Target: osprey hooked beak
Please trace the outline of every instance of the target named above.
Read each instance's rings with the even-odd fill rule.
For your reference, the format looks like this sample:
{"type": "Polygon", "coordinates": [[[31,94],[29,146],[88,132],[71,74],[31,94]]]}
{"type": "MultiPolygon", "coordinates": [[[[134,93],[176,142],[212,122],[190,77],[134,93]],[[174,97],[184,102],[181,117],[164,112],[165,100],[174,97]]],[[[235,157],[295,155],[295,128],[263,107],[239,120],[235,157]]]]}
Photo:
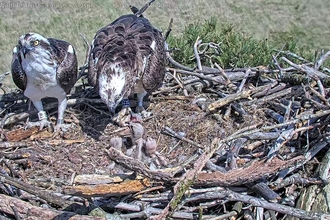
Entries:
{"type": "Polygon", "coordinates": [[[116,115],[115,114],[116,107],[109,107],[109,110],[112,116],[116,115]]]}
{"type": "Polygon", "coordinates": [[[22,51],[24,58],[25,59],[26,58],[26,54],[32,50],[32,49],[25,46],[23,46],[22,51]]]}

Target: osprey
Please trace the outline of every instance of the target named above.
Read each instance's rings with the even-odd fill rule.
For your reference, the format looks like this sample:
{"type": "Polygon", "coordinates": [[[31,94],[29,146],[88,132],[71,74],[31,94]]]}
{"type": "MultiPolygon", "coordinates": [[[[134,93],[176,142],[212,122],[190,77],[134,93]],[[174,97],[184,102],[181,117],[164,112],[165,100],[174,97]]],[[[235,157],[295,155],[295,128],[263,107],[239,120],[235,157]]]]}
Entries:
{"type": "Polygon", "coordinates": [[[108,106],[109,110],[114,114],[117,106],[121,103],[122,109],[118,117],[120,117],[122,112],[130,111],[130,106],[128,98],[130,95],[137,94],[138,103],[137,112],[143,111],[143,97],[159,88],[162,84],[165,74],[165,62],[166,58],[165,49],[165,43],[161,32],[152,26],[146,18],[131,14],[121,16],[113,22],[97,31],[90,48],[88,62],[88,74],[89,82],[95,87],[104,103],[108,106]]]}
{"type": "Polygon", "coordinates": [[[77,79],[77,74],[78,70],[77,65],[77,60],[75,51],[72,45],[65,41],[51,38],[46,38],[36,33],[27,33],[19,37],[18,45],[13,48],[13,54],[11,66],[12,78],[17,87],[24,91],[24,95],[32,101],[38,112],[39,122],[29,122],[27,127],[36,126],[40,126],[41,129],[46,126],[50,126],[50,123],[47,118],[46,112],[44,111],[41,99],[47,97],[54,97],[58,99],[58,117],[55,129],[63,128],[64,124],[63,117],[67,104],[66,95],[74,85],[77,79]]]}

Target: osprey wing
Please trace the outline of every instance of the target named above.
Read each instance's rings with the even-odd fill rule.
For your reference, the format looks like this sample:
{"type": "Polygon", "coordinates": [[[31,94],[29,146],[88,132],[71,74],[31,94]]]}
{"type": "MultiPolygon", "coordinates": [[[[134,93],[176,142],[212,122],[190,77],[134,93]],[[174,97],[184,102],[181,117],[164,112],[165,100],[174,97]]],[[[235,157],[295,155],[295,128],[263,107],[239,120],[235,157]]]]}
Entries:
{"type": "Polygon", "coordinates": [[[52,48],[53,59],[58,63],[57,73],[56,77],[59,84],[63,89],[64,91],[68,93],[72,87],[73,87],[77,80],[78,72],[78,66],[76,54],[74,49],[72,45],[65,41],[51,38],[48,38],[48,42],[49,41],[52,48]]]}
{"type": "Polygon", "coordinates": [[[133,86],[134,76],[138,74],[138,58],[140,54],[139,48],[135,41],[134,37],[130,36],[129,30],[134,22],[138,18],[134,15],[124,15],[119,18],[110,24],[104,27],[97,32],[91,46],[91,51],[89,59],[89,79],[93,86],[98,86],[100,74],[116,74],[116,69],[126,73],[127,73],[126,84],[133,86]]]}

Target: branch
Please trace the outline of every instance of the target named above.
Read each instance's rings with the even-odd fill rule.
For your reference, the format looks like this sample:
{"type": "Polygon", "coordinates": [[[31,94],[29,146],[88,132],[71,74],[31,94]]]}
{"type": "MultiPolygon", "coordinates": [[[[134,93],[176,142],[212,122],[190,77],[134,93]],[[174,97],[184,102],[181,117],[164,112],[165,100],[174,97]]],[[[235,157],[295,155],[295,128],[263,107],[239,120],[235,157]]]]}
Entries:
{"type": "Polygon", "coordinates": [[[2,182],[13,186],[37,196],[47,201],[48,202],[53,204],[64,208],[69,206],[73,204],[72,202],[66,201],[59,197],[51,193],[44,190],[41,190],[34,187],[33,186],[26,183],[20,181],[14,178],[4,175],[0,173],[0,181],[2,182]]]}
{"type": "Polygon", "coordinates": [[[317,71],[318,70],[329,56],[330,56],[330,51],[326,52],[328,53],[323,54],[315,64],[314,67],[317,71]]]}
{"type": "Polygon", "coordinates": [[[30,203],[22,201],[22,200],[12,197],[7,196],[2,194],[0,194],[0,212],[3,213],[14,216],[15,214],[19,214],[22,219],[58,219],[81,220],[100,220],[105,219],[101,217],[97,217],[82,215],[78,215],[74,212],[62,211],[53,210],[48,208],[43,208],[31,205],[30,203]],[[16,208],[13,210],[12,206],[16,208]]]}
{"type": "Polygon", "coordinates": [[[134,14],[138,17],[141,16],[144,12],[155,0],[152,0],[147,3],[137,12],[134,14]]]}

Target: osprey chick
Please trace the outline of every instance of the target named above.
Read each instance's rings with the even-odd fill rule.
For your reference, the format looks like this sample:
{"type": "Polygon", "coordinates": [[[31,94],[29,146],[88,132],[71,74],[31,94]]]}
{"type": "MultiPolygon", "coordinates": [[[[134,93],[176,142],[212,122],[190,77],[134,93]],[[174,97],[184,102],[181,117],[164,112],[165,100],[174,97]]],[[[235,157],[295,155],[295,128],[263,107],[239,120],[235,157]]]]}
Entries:
{"type": "Polygon", "coordinates": [[[54,97],[58,99],[58,116],[56,130],[64,126],[63,116],[67,105],[66,95],[74,85],[77,79],[77,74],[78,70],[77,65],[77,60],[75,51],[72,45],[65,41],[51,38],[46,38],[36,33],[27,33],[19,37],[18,45],[14,47],[11,66],[12,78],[17,87],[18,87],[24,91],[24,95],[32,101],[38,112],[39,121],[34,123],[30,121],[27,127],[36,126],[34,125],[40,126],[40,130],[45,126],[49,126],[50,122],[48,121],[46,113],[43,109],[43,105],[41,99],[47,97],[54,97]]]}
{"type": "MultiPolygon", "coordinates": [[[[130,108],[128,97],[133,94],[137,94],[138,102],[137,111],[143,111],[143,99],[145,95],[149,94],[159,88],[162,84],[165,73],[165,61],[166,57],[164,40],[161,32],[154,28],[146,18],[132,14],[121,16],[113,22],[99,30],[96,34],[90,47],[88,70],[90,82],[99,93],[102,100],[108,107],[110,111],[114,114],[117,106],[122,102],[122,111],[130,108]]],[[[119,112],[119,116],[123,115],[119,112]]]]}

